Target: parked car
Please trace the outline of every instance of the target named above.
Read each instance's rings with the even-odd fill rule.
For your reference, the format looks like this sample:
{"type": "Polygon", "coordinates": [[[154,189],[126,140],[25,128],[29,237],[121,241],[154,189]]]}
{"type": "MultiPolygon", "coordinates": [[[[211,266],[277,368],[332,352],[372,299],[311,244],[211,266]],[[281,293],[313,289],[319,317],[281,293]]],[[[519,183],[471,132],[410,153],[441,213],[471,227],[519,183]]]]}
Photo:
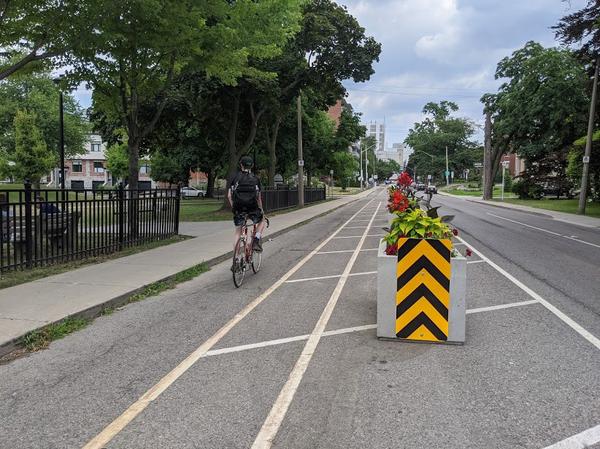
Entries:
{"type": "Polygon", "coordinates": [[[435,185],[431,184],[429,184],[426,189],[426,192],[436,194],[438,193],[437,188],[435,185]]]}
{"type": "Polygon", "coordinates": [[[202,198],[206,195],[206,191],[201,190],[194,187],[183,187],[180,192],[183,199],[190,198],[202,198]]]}

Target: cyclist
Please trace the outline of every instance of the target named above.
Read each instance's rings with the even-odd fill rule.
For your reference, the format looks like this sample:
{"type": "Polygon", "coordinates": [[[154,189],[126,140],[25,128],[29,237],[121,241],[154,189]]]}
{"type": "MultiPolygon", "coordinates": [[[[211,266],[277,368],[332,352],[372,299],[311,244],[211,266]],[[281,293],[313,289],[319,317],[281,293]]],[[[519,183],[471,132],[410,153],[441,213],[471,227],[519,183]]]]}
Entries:
{"type": "Polygon", "coordinates": [[[262,208],[261,187],[260,181],[251,171],[253,164],[252,158],[248,156],[243,156],[240,160],[240,170],[231,178],[229,183],[230,187],[228,191],[228,200],[232,209],[235,229],[234,240],[234,248],[241,234],[246,215],[252,220],[253,224],[257,225],[255,236],[253,242],[253,251],[262,252],[261,238],[265,225],[264,216],[262,208]]]}

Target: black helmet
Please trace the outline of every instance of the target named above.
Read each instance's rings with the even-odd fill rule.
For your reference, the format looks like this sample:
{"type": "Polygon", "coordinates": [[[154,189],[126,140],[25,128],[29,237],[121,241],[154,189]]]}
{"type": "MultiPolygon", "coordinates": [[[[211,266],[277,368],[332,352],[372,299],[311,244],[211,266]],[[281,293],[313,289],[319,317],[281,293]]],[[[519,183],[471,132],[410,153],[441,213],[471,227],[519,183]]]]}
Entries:
{"type": "Polygon", "coordinates": [[[245,168],[252,168],[253,164],[253,159],[249,156],[243,156],[240,160],[240,165],[245,168]]]}

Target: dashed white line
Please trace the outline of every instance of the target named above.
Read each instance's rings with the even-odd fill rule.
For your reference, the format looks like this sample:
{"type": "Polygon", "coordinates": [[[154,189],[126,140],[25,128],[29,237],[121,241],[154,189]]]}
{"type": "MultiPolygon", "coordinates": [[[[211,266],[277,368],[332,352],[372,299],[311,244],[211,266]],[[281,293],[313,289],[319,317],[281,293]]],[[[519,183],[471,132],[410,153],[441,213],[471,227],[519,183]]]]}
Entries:
{"type": "Polygon", "coordinates": [[[359,214],[373,202],[374,197],[333,233],[322,242],[312,251],[302,259],[291,269],[265,291],[240,311],[228,322],[173,369],[168,373],[98,434],[84,446],[84,449],[102,449],[133,420],[176,381],[180,377],[186,372],[199,360],[232,329],[292,276],[328,243],[348,224],[359,214]]]}
{"type": "MultiPolygon", "coordinates": [[[[317,255],[336,254],[348,253],[352,253],[355,251],[353,250],[337,250],[333,251],[322,251],[318,253],[317,254],[317,255]]],[[[365,252],[378,251],[378,248],[371,248],[367,249],[362,249],[361,252],[365,252]]]]}
{"type": "Polygon", "coordinates": [[[600,425],[599,425],[585,431],[554,444],[543,449],[583,449],[588,448],[595,444],[600,442],[600,425]]]}
{"type": "Polygon", "coordinates": [[[590,343],[600,350],[600,340],[576,322],[546,300],[537,293],[488,258],[463,239],[460,237],[456,237],[461,241],[471,248],[473,252],[512,282],[545,307],[562,321],[578,333],[590,343]]]}
{"type": "MultiPolygon", "coordinates": [[[[322,280],[339,278],[343,276],[343,274],[338,275],[332,275],[316,277],[296,279],[286,281],[286,283],[293,283],[313,281],[318,280],[322,280]]],[[[371,271],[367,272],[352,273],[348,274],[348,277],[360,276],[377,274],[377,271],[371,271]]]]}
{"type": "MultiPolygon", "coordinates": [[[[334,237],[334,239],[345,239],[356,238],[360,238],[363,236],[337,236],[339,237],[334,237]]],[[[368,235],[365,237],[383,237],[383,234],[373,234],[372,235],[368,235]]]]}
{"type": "Polygon", "coordinates": [[[485,312],[505,309],[530,305],[535,304],[539,304],[539,300],[527,300],[529,301],[524,301],[512,303],[498,305],[478,308],[470,309],[465,312],[468,314],[472,314],[485,312]]]}
{"type": "Polygon", "coordinates": [[[600,248],[600,245],[585,241],[580,239],[573,236],[564,235],[559,233],[542,228],[534,226],[521,222],[504,217],[487,212],[488,215],[526,227],[541,231],[555,236],[561,237],[587,245],[593,247],[600,248]]]}
{"type": "Polygon", "coordinates": [[[467,264],[472,264],[485,263],[485,261],[483,260],[476,260],[474,261],[468,261],[467,264]]]}
{"type": "MultiPolygon", "coordinates": [[[[279,395],[261,428],[253,444],[251,449],[267,449],[271,448],[275,437],[299,386],[328,323],[352,268],[366,239],[369,230],[377,212],[373,216],[373,217],[346,266],[330,298],[308,340],[303,350],[279,395]]],[[[379,203],[378,209],[382,205],[379,203]]]]}

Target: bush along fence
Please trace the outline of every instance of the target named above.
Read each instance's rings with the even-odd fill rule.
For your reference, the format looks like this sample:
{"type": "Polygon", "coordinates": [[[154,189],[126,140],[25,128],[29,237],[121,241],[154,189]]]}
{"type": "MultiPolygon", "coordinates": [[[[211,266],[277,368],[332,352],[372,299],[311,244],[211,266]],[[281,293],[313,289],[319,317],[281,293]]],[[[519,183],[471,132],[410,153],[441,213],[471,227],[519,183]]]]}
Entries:
{"type": "Polygon", "coordinates": [[[178,233],[180,195],[178,190],[164,189],[140,190],[127,190],[122,187],[109,190],[63,190],[33,189],[30,183],[25,183],[25,189],[0,191],[0,272],[31,268],[106,254],[149,242],[168,238],[178,233]]]}

